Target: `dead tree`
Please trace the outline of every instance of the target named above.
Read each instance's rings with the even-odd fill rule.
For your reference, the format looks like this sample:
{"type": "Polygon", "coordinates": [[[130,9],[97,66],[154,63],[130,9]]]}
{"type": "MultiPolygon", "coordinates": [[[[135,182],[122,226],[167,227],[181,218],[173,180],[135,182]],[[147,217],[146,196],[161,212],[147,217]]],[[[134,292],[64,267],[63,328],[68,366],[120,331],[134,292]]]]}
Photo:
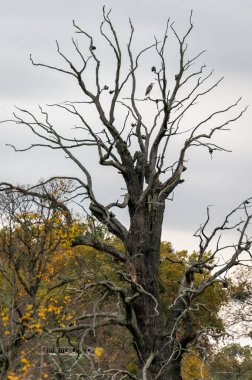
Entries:
{"type": "MultiPolygon", "coordinates": [[[[89,203],[90,213],[124,244],[122,251],[102,242],[96,237],[82,235],[76,238],[74,245],[88,245],[114,257],[118,261],[125,263],[125,271],[121,274],[131,290],[120,288],[107,280],[97,285],[105,287],[111,293],[119,295],[124,309],[124,316],[105,317],[104,322],[93,321],[92,329],[103,325],[118,324],[129,330],[139,359],[140,378],[144,380],[155,379],[182,380],[180,368],[182,356],[187,347],[209,331],[196,332],[191,330],[188,316],[192,301],[208,287],[218,280],[224,282],[225,275],[231,267],[240,263],[241,254],[245,252],[249,255],[251,241],[247,231],[251,219],[249,200],[234,209],[220,226],[208,232],[209,213],[205,223],[196,234],[201,241],[197,258],[186,268],[177,297],[170,306],[170,314],[160,319],[159,304],[159,273],[161,232],[165,207],[177,187],[183,183],[188,151],[196,147],[205,149],[211,154],[216,151],[226,151],[214,139],[217,134],[227,131],[230,123],[237,121],[246,110],[240,108],[240,99],[211,113],[195,124],[192,117],[190,124],[183,125],[184,116],[191,112],[200,99],[216,89],[222,80],[212,81],[213,72],[205,73],[205,64],[199,65],[197,69],[191,70],[205,51],[200,52],[191,58],[187,56],[187,41],[193,27],[191,14],[188,29],[182,37],[177,33],[173,23],[168,20],[163,38],[154,40],[152,44],[134,55],[133,46],[134,27],[129,20],[130,33],[126,51],[127,59],[122,51],[122,45],[110,18],[110,13],[104,9],[100,32],[115,60],[114,78],[112,84],[102,77],[102,61],[99,57],[99,51],[92,36],[74,22],[74,27],[77,34],[88,42],[88,55],[83,51],[77,41],[73,39],[73,46],[81,64],[77,64],[63,53],[57,41],[57,51],[66,66],[60,67],[37,62],[31,57],[33,66],[43,67],[69,76],[76,82],[83,94],[82,101],[69,101],[48,106],[72,115],[77,125],[71,137],[65,137],[53,122],[48,109],[40,107],[40,115],[36,115],[25,109],[18,109],[13,119],[18,125],[27,127],[42,141],[22,149],[12,146],[17,151],[26,151],[37,146],[60,150],[78,166],[81,176],[70,178],[77,183],[78,190],[89,203]],[[112,167],[117,175],[122,177],[127,190],[122,202],[117,201],[106,205],[96,196],[91,174],[85,164],[85,156],[80,160],[79,151],[88,146],[96,146],[99,165],[112,167]],[[145,87],[139,92],[137,79],[142,57],[149,51],[153,51],[153,57],[158,63],[149,69],[155,87],[145,98],[145,87]],[[169,34],[177,40],[179,55],[178,69],[174,76],[167,69],[166,48],[169,34]],[[231,228],[239,228],[239,235],[236,245],[221,247],[218,234],[231,228]],[[130,219],[129,229],[115,215],[115,208],[126,208],[130,219]],[[185,137],[174,161],[170,162],[168,155],[176,139],[185,137]],[[217,256],[225,250],[229,252],[229,259],[220,264],[215,261],[217,256]],[[101,126],[90,121],[88,110],[97,113],[101,126]],[[194,279],[196,273],[205,273],[205,280],[195,286],[194,279]],[[210,257],[205,255],[215,237],[218,241],[210,257]],[[244,216],[236,222],[231,218],[241,212],[244,216]],[[90,86],[91,69],[93,73],[94,87],[90,86]],[[127,61],[130,65],[125,73],[127,61]],[[209,275],[216,266],[217,271],[209,275]]],[[[67,332],[88,327],[80,324],[76,326],[54,330],[67,332]]],[[[1,190],[24,190],[13,185],[2,183],[1,190]]]]}

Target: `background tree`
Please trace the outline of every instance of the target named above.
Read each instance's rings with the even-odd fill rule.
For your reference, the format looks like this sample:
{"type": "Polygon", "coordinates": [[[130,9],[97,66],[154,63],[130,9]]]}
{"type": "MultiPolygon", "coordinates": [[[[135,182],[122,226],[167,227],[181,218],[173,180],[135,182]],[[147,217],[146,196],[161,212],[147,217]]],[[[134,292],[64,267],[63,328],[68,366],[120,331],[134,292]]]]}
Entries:
{"type": "Polygon", "coordinates": [[[242,346],[238,344],[230,344],[223,348],[218,352],[213,355],[210,366],[211,375],[213,379],[220,380],[228,379],[232,380],[239,379],[244,380],[248,380],[251,378],[252,370],[252,364],[251,357],[252,351],[249,346],[242,346]]]}
{"type": "MultiPolygon", "coordinates": [[[[166,202],[171,199],[174,191],[182,182],[189,150],[195,147],[206,148],[211,156],[217,151],[226,151],[214,139],[216,134],[227,130],[230,123],[239,119],[245,110],[238,110],[240,99],[211,113],[197,122],[195,107],[199,100],[217,87],[222,79],[210,83],[213,73],[204,74],[205,64],[192,71],[193,66],[204,52],[199,53],[192,57],[187,56],[187,40],[193,27],[191,17],[187,31],[181,38],[168,19],[163,39],[155,38],[154,43],[135,54],[133,47],[134,28],[130,20],[130,34],[126,49],[127,61],[117,34],[110,19],[110,13],[104,10],[100,31],[114,55],[115,60],[114,81],[107,85],[107,78],[102,77],[102,63],[93,37],[74,23],[75,31],[88,41],[88,54],[74,38],[73,44],[78,60],[70,60],[61,50],[57,41],[57,49],[66,66],[61,67],[35,62],[31,56],[32,65],[48,68],[68,75],[76,81],[84,98],[78,102],[67,102],[50,106],[73,116],[77,123],[74,134],[64,136],[45,108],[40,107],[40,115],[36,115],[27,110],[19,109],[14,115],[14,122],[28,127],[41,140],[21,150],[28,150],[37,146],[42,146],[63,151],[81,170],[80,178],[68,178],[76,183],[76,193],[88,200],[91,214],[106,227],[111,234],[121,241],[123,248],[119,249],[100,240],[95,233],[91,235],[82,234],[75,238],[74,245],[88,245],[110,255],[125,267],[120,273],[125,284],[122,288],[107,280],[87,286],[100,286],[119,296],[122,310],[109,322],[124,327],[132,335],[132,343],[138,356],[138,365],[143,379],[181,379],[181,363],[184,352],[203,335],[209,333],[209,328],[203,328],[196,332],[191,329],[190,311],[194,301],[199,308],[198,297],[217,281],[224,284],[227,271],[242,260],[242,253],[250,255],[250,241],[248,229],[251,217],[249,199],[231,211],[221,224],[215,228],[209,227],[210,217],[208,208],[206,221],[195,234],[200,240],[199,251],[184,268],[175,299],[170,305],[166,318],[160,316],[160,245],[163,219],[166,202]],[[75,151],[92,146],[97,147],[99,165],[112,167],[124,182],[126,188],[123,201],[116,200],[108,205],[103,204],[96,196],[91,174],[85,164],[85,160],[75,151]],[[147,93],[138,87],[137,76],[143,55],[153,49],[153,65],[150,69],[156,90],[147,93]],[[167,68],[167,41],[170,32],[178,42],[178,69],[174,76],[167,68]],[[234,228],[238,229],[237,243],[221,245],[219,234],[234,228]],[[127,209],[129,218],[129,229],[119,220],[114,213],[116,208],[127,209]],[[215,260],[224,251],[228,252],[221,263],[215,260]],[[196,281],[197,274],[202,274],[200,280],[196,281]],[[207,255],[210,245],[213,253],[207,255]],[[97,118],[90,117],[96,111],[97,118]]],[[[1,190],[25,190],[10,184],[2,183],[1,190]]],[[[100,327],[95,313],[91,313],[93,317],[92,328],[100,327]]],[[[27,194],[34,189],[25,189],[27,194]]],[[[55,179],[49,179],[46,184],[55,179]]]]}
{"type": "Polygon", "coordinates": [[[233,273],[232,278],[232,282],[230,283],[228,295],[229,301],[222,309],[221,312],[222,318],[226,319],[225,320],[225,324],[226,328],[231,336],[237,339],[243,338],[244,339],[252,338],[252,287],[251,270],[251,266],[247,266],[240,268],[233,273]]]}
{"type": "MultiPolygon", "coordinates": [[[[44,202],[38,197],[11,192],[12,193],[1,194],[0,217],[2,228],[0,232],[0,281],[1,285],[0,300],[0,328],[1,332],[0,345],[1,379],[5,379],[7,373],[18,372],[24,379],[30,366],[30,359],[36,350],[42,332],[52,321],[53,316],[57,322],[59,311],[61,315],[59,323],[64,323],[65,318],[69,319],[70,313],[63,308],[66,285],[74,281],[74,276],[70,276],[73,265],[68,259],[68,269],[64,268],[63,262],[66,258],[68,244],[74,231],[74,226],[70,229],[66,226],[64,214],[44,200],[44,202]],[[25,353],[29,353],[28,358],[25,353]]],[[[47,188],[43,188],[43,192],[52,193],[59,201],[70,186],[62,183],[51,183],[47,188]]]]}
{"type": "MultiPolygon", "coordinates": [[[[0,215],[2,228],[0,232],[0,347],[0,378],[12,380],[37,379],[74,379],[80,375],[93,376],[102,366],[110,372],[104,374],[104,379],[110,379],[111,374],[119,371],[110,371],[115,361],[122,366],[124,361],[120,361],[119,355],[126,346],[130,347],[130,340],[125,335],[125,341],[121,342],[113,337],[119,333],[116,329],[108,331],[100,330],[101,338],[95,338],[89,325],[89,335],[84,343],[77,331],[69,334],[62,333],[62,328],[79,323],[89,317],[85,313],[98,309],[100,304],[107,302],[105,310],[108,312],[116,307],[116,301],[97,287],[97,290],[91,287],[86,292],[83,287],[87,283],[108,277],[113,278],[114,269],[108,259],[91,248],[74,249],[70,246],[74,236],[85,229],[87,235],[91,233],[90,226],[93,221],[87,220],[85,224],[73,222],[71,228],[66,222],[66,215],[44,198],[39,197],[40,192],[50,198],[63,203],[65,194],[72,188],[71,183],[59,181],[43,186],[31,195],[9,192],[1,194],[0,215]],[[105,350],[98,346],[106,346],[106,359],[100,358],[105,350]],[[66,346],[70,355],[61,355],[66,346]],[[112,351],[110,340],[118,349],[112,351]],[[90,345],[92,348],[89,354],[90,345]]],[[[108,231],[97,224],[95,233],[106,242],[108,231]]],[[[81,329],[88,335],[87,325],[82,324],[81,329]]],[[[130,350],[126,349],[128,353],[127,357],[130,361],[130,350]]]]}

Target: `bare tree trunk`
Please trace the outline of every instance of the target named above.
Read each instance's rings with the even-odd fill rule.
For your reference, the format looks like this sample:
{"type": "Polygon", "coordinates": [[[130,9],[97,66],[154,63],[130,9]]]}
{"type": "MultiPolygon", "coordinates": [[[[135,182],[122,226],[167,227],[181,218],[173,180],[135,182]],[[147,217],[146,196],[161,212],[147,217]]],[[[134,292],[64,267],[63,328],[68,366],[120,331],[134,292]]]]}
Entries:
{"type": "MultiPolygon", "coordinates": [[[[184,296],[176,300],[166,321],[166,326],[164,326],[159,313],[159,274],[161,230],[165,205],[154,201],[150,201],[138,208],[131,215],[131,223],[126,247],[129,255],[128,267],[128,271],[132,280],[144,289],[144,293],[135,299],[132,305],[134,310],[137,325],[143,338],[143,341],[135,341],[135,346],[140,362],[144,365],[148,360],[153,352],[155,352],[155,357],[146,372],[147,380],[155,378],[158,374],[158,379],[163,380],[182,380],[181,369],[182,356],[186,349],[188,343],[194,339],[191,329],[191,325],[186,311],[190,303],[190,297],[184,296]],[[185,325],[183,330],[185,335],[179,339],[177,335],[178,326],[185,325]],[[167,331],[166,338],[161,335],[163,330],[167,331]]],[[[185,278],[184,283],[188,286],[188,279],[185,278]]],[[[132,289],[134,293],[134,283],[132,289]]]]}
{"type": "MultiPolygon", "coordinates": [[[[136,324],[142,336],[142,341],[136,341],[135,346],[139,359],[142,363],[146,362],[158,344],[159,336],[160,319],[159,312],[159,271],[160,253],[161,229],[163,220],[164,206],[163,204],[146,203],[140,207],[131,212],[131,223],[128,238],[126,245],[129,257],[127,266],[131,279],[144,290],[140,297],[137,297],[132,304],[136,320],[136,324]]],[[[159,371],[160,364],[153,362],[147,372],[154,375],[159,371]]],[[[134,293],[134,282],[131,289],[134,293]]]]}

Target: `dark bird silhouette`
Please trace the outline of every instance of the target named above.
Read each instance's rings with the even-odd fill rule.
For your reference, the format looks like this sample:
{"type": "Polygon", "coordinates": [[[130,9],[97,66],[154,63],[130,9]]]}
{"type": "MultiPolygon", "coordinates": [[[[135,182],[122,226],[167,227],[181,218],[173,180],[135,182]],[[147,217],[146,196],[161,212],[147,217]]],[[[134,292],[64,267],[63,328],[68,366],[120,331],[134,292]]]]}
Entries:
{"type": "Polygon", "coordinates": [[[209,153],[211,157],[212,160],[213,150],[213,149],[209,147],[208,148],[209,153]]]}
{"type": "Polygon", "coordinates": [[[145,94],[145,96],[149,95],[153,87],[154,83],[150,83],[147,88],[145,94]]]}

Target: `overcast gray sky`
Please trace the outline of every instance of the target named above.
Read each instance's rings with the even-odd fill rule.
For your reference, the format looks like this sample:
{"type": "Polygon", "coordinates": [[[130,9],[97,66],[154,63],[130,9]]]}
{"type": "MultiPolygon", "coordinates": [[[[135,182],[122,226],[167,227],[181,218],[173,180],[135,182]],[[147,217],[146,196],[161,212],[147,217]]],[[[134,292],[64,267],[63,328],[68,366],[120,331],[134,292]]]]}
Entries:
{"type": "MultiPolygon", "coordinates": [[[[80,94],[72,81],[60,74],[40,68],[31,67],[28,54],[32,53],[35,60],[51,64],[60,62],[55,49],[56,38],[65,51],[71,54],[71,38],[73,34],[72,19],[94,36],[98,35],[103,4],[112,9],[112,19],[124,44],[129,31],[128,18],[131,18],[136,30],[135,47],[145,46],[152,42],[154,34],[160,37],[164,31],[166,21],[169,16],[179,32],[186,31],[190,10],[194,11],[193,17],[194,29],[189,41],[192,53],[202,50],[207,50],[204,60],[210,70],[215,68],[215,78],[225,75],[225,80],[214,94],[197,109],[197,115],[206,115],[208,109],[224,107],[242,95],[243,105],[252,104],[251,86],[252,82],[252,50],[251,46],[252,32],[252,2],[248,0],[213,0],[209,1],[195,0],[103,0],[45,0],[41,1],[27,0],[12,0],[1,3],[0,24],[0,45],[1,49],[0,72],[0,119],[10,118],[14,105],[35,110],[36,105],[68,100],[80,100],[80,94]]],[[[217,220],[245,198],[252,195],[252,158],[251,145],[252,137],[251,124],[251,106],[244,117],[233,125],[231,132],[220,136],[220,140],[232,153],[217,152],[211,160],[206,151],[201,150],[190,155],[184,184],[176,191],[173,202],[168,203],[165,219],[163,238],[171,241],[176,249],[197,249],[197,241],[192,235],[204,219],[207,205],[214,205],[214,215],[217,220]]],[[[23,184],[36,182],[40,179],[55,175],[65,175],[78,174],[77,169],[58,152],[39,149],[35,151],[23,153],[16,153],[4,144],[11,143],[23,148],[33,137],[23,128],[17,129],[9,124],[0,126],[0,151],[1,165],[0,180],[23,184]]],[[[110,172],[100,171],[93,163],[93,156],[81,154],[95,174],[98,198],[112,201],[121,185],[110,172]]],[[[140,84],[145,88],[151,81],[150,71],[145,70],[140,79],[140,84]]],[[[176,45],[171,40],[171,71],[176,57],[176,45]]],[[[109,59],[104,71],[109,76],[109,59]]],[[[102,53],[106,53],[105,47],[100,46],[98,41],[98,45],[102,53]]],[[[146,67],[152,66],[150,54],[146,67]]]]}

